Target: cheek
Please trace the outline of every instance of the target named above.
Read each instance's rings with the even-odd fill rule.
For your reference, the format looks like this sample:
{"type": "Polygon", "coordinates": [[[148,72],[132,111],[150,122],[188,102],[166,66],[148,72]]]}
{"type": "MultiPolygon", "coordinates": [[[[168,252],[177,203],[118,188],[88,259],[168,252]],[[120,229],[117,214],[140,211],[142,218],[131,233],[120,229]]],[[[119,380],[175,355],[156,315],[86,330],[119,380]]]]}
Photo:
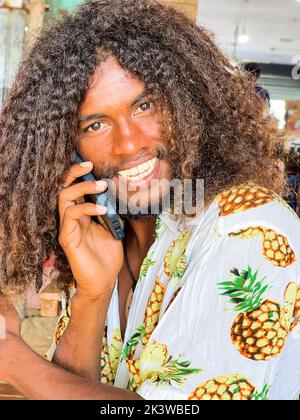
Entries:
{"type": "Polygon", "coordinates": [[[140,127],[140,131],[148,138],[152,138],[154,140],[158,141],[162,140],[162,132],[161,125],[158,118],[156,116],[153,116],[146,119],[148,120],[144,121],[141,120],[139,124],[140,127]]]}
{"type": "Polygon", "coordinates": [[[171,179],[172,173],[173,172],[172,169],[171,165],[168,161],[164,160],[162,162],[161,160],[160,167],[159,176],[157,176],[161,179],[171,179]]]}
{"type": "Polygon", "coordinates": [[[83,159],[83,160],[87,161],[91,161],[99,168],[107,168],[112,161],[111,154],[111,146],[109,142],[102,141],[96,138],[85,138],[81,137],[78,142],[79,148],[79,153],[83,159]]]}

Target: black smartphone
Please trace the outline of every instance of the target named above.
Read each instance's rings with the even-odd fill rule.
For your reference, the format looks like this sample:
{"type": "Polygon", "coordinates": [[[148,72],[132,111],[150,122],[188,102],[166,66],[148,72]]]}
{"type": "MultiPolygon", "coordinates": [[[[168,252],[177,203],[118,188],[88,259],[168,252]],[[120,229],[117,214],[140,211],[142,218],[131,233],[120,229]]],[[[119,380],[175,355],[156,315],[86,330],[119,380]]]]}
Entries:
{"type": "MultiPolygon", "coordinates": [[[[107,213],[102,216],[96,216],[92,218],[103,225],[111,232],[115,239],[119,240],[123,240],[125,236],[121,220],[114,207],[109,201],[107,194],[105,192],[93,195],[85,195],[85,201],[93,203],[98,204],[107,208],[107,213]]],[[[89,173],[79,178],[83,181],[95,181],[96,179],[92,173],[89,173]]],[[[82,163],[83,161],[80,156],[76,155],[73,163],[82,163]]]]}

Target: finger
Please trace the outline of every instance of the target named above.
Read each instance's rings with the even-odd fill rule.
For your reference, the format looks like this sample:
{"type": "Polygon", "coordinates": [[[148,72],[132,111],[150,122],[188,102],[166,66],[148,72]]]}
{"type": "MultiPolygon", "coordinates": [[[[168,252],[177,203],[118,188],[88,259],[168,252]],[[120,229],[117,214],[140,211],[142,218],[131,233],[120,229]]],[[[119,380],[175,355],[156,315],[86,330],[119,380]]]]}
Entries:
{"type": "Polygon", "coordinates": [[[63,202],[67,201],[74,202],[77,200],[82,199],[84,195],[99,194],[107,190],[108,186],[107,182],[102,180],[97,181],[86,181],[71,185],[71,186],[62,190],[59,194],[59,201],[63,202]]]}
{"type": "MultiPolygon", "coordinates": [[[[90,217],[85,215],[80,218],[80,224],[84,227],[89,225],[90,221],[90,217]]],[[[75,201],[76,206],[77,205],[86,203],[85,202],[85,201],[84,197],[82,197],[78,199],[75,201]]]]}
{"type": "Polygon", "coordinates": [[[58,200],[58,205],[60,220],[64,219],[64,214],[67,208],[75,205],[77,200],[83,199],[84,195],[89,194],[99,194],[105,191],[108,185],[105,181],[87,181],[72,185],[69,187],[62,190],[59,195],[58,200]]]}
{"type": "Polygon", "coordinates": [[[90,203],[87,203],[69,207],[65,210],[65,213],[61,227],[59,241],[62,246],[66,246],[69,240],[69,236],[74,232],[75,232],[78,227],[78,223],[83,217],[90,216],[88,217],[95,216],[104,216],[107,212],[107,208],[104,206],[97,205],[90,203]]]}
{"type": "Polygon", "coordinates": [[[77,163],[71,166],[71,167],[65,174],[63,178],[62,188],[66,188],[70,186],[76,179],[92,171],[93,167],[93,163],[90,161],[86,161],[88,162],[77,163]]]}
{"type": "Polygon", "coordinates": [[[84,204],[85,202],[85,201],[84,197],[81,197],[74,202],[77,204],[84,204]]]}

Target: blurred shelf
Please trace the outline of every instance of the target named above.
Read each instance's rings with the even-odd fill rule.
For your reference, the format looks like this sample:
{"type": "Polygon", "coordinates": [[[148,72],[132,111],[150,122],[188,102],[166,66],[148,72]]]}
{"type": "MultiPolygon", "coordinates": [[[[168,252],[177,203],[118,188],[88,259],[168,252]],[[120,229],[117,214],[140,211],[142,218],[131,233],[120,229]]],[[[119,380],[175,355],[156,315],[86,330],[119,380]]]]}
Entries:
{"type": "Polygon", "coordinates": [[[11,386],[7,384],[0,384],[0,400],[25,400],[25,397],[23,396],[16,390],[11,386]]]}

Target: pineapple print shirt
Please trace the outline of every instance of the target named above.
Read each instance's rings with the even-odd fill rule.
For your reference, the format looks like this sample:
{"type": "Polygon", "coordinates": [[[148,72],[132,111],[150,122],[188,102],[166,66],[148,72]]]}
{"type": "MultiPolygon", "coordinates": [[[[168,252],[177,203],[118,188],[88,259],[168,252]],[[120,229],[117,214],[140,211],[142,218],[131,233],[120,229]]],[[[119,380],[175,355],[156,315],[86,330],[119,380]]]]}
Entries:
{"type": "MultiPolygon", "coordinates": [[[[297,399],[300,393],[300,330],[298,326],[300,315],[300,226],[299,219],[281,199],[268,190],[251,184],[246,184],[220,194],[204,213],[191,223],[183,223],[175,220],[169,215],[161,215],[157,220],[156,239],[143,263],[130,308],[124,342],[120,333],[117,283],[113,294],[107,316],[107,323],[102,345],[102,355],[99,364],[99,380],[138,392],[144,399],[163,400],[179,399],[222,400],[297,399]]],[[[71,316],[71,304],[64,299],[62,312],[56,330],[55,338],[47,357],[51,358],[71,316]]]]}

